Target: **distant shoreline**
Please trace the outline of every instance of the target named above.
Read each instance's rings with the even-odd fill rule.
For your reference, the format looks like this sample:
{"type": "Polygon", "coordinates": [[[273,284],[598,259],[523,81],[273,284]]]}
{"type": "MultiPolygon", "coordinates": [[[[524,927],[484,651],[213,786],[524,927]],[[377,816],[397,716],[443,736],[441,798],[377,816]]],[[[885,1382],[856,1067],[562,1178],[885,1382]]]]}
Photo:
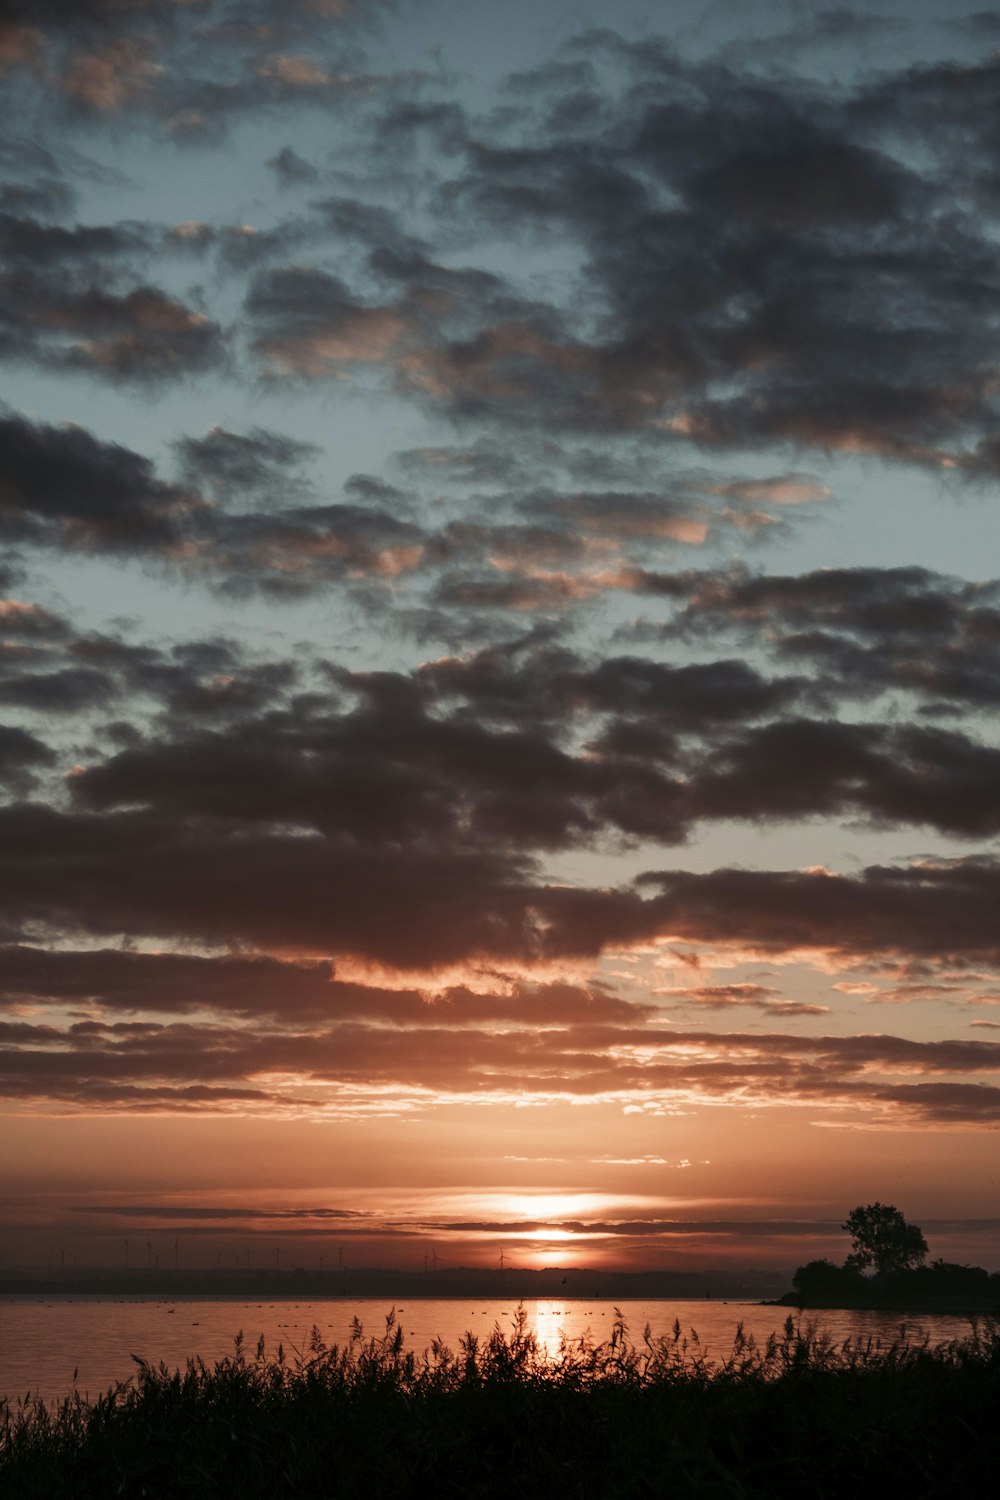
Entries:
{"type": "Polygon", "coordinates": [[[481,1270],[472,1267],[423,1272],[398,1268],[354,1268],[318,1271],[297,1268],[290,1270],[157,1271],[153,1270],[6,1274],[0,1278],[0,1296],[32,1296],[261,1297],[298,1300],[305,1297],[338,1300],[376,1297],[454,1299],[486,1297],[491,1299],[640,1300],[772,1301],[789,1280],[782,1274],[752,1272],[732,1274],[716,1270],[701,1273],[641,1271],[587,1271],[576,1268],[481,1270]]]}
{"type": "Polygon", "coordinates": [[[478,1299],[596,1301],[609,1305],[617,1301],[664,1301],[751,1302],[795,1311],[869,1311],[907,1315],[991,1316],[1000,1313],[998,1298],[955,1295],[930,1297],[804,1298],[795,1291],[778,1292],[789,1280],[779,1273],[743,1272],[591,1271],[575,1268],[482,1270],[470,1266],[426,1272],[391,1267],[309,1270],[300,1267],[287,1270],[260,1269],[92,1271],[58,1274],[10,1273],[0,1277],[0,1297],[104,1297],[161,1300],[249,1299],[350,1301],[377,1298],[397,1303],[407,1298],[442,1300],[478,1299]]]}

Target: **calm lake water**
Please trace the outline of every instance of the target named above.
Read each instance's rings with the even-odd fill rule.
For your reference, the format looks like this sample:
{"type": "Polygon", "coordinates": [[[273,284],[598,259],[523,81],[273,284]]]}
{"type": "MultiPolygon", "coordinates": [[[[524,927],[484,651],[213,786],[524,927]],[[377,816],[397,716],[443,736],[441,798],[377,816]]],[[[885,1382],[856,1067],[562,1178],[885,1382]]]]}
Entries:
{"type": "MultiPolygon", "coordinates": [[[[46,1298],[0,1298],[0,1395],[13,1403],[30,1392],[52,1402],[71,1392],[76,1368],[78,1389],[92,1399],[135,1373],[134,1354],[152,1363],[183,1368],[188,1358],[198,1355],[209,1365],[233,1351],[234,1336],[241,1331],[252,1353],[261,1335],[271,1356],[281,1343],[287,1353],[306,1348],[314,1325],[326,1344],[346,1342],[354,1316],[360,1319],[368,1336],[383,1332],[390,1303],[382,1300],[245,1301],[240,1299],[169,1300],[50,1297],[46,1298]]],[[[782,1327],[789,1310],[756,1303],[662,1300],[619,1303],[633,1338],[639,1339],[648,1321],[654,1335],[668,1335],[677,1319],[686,1333],[696,1329],[704,1352],[721,1361],[730,1351],[738,1322],[760,1342],[782,1327]]],[[[485,1338],[496,1324],[509,1334],[517,1303],[496,1301],[408,1299],[396,1309],[408,1346],[421,1352],[439,1337],[454,1350],[466,1330],[485,1338]]],[[[525,1300],[529,1325],[547,1348],[557,1351],[561,1332],[573,1341],[588,1332],[597,1341],[608,1339],[615,1314],[613,1305],[583,1300],[525,1300]]],[[[891,1341],[900,1337],[901,1316],[859,1311],[828,1311],[803,1315],[803,1322],[828,1332],[836,1341],[859,1336],[891,1341]]],[[[933,1343],[967,1337],[969,1320],[952,1316],[922,1316],[905,1319],[906,1337],[916,1342],[928,1334],[933,1343]]]]}

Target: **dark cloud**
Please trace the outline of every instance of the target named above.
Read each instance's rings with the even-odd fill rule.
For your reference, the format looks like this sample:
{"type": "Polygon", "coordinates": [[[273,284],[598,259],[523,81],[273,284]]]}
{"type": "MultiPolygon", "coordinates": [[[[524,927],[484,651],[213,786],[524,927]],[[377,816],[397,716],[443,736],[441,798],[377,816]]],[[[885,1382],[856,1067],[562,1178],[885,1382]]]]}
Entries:
{"type": "Polygon", "coordinates": [[[788,707],[808,693],[808,683],[803,678],[789,677],[767,680],[745,662],[732,659],[675,667],[636,657],[618,657],[606,660],[592,671],[580,673],[579,685],[594,708],[659,721],[675,727],[697,729],[709,723],[717,724],[760,717],[788,707]]]}
{"type": "Polygon", "coordinates": [[[150,249],[151,237],[149,232],[140,224],[97,226],[78,225],[66,227],[43,223],[35,219],[7,214],[0,217],[0,255],[8,267],[40,268],[66,266],[90,270],[117,258],[133,256],[150,249]]]}
{"type": "Polygon", "coordinates": [[[736,151],[708,169],[699,170],[684,178],[683,189],[688,202],[712,217],[734,212],[745,225],[757,223],[790,232],[818,225],[850,227],[897,219],[909,178],[900,167],[872,151],[801,128],[793,138],[782,139],[769,129],[759,147],[736,151]]]}
{"type": "Polygon", "coordinates": [[[850,953],[979,956],[996,961],[997,870],[988,858],[868,870],[858,877],[747,871],[649,874],[637,890],[589,890],[546,884],[517,850],[519,844],[561,843],[586,815],[674,835],[670,796],[657,807],[649,779],[581,765],[569,782],[593,790],[590,800],[571,800],[559,781],[517,779],[509,750],[561,778],[571,763],[526,741],[419,728],[402,765],[374,758],[370,734],[359,740],[353,761],[338,747],[332,778],[294,749],[205,741],[181,757],[136,749],[73,778],[80,803],[124,810],[66,814],[33,805],[4,810],[0,878],[9,922],[42,923],[98,935],[124,932],[365,957],[402,967],[431,967],[485,957],[526,962],[563,956],[585,957],[666,934],[690,941],[735,941],[764,951],[817,947],[850,953]],[[442,766],[462,775],[463,798],[441,774],[442,766]]]}
{"type": "Polygon", "coordinates": [[[107,705],[118,691],[114,679],[101,672],[85,666],[48,672],[10,674],[0,681],[0,703],[44,713],[76,713],[83,710],[107,705]]]}
{"type": "MultiPolygon", "coordinates": [[[[633,86],[586,107],[560,65],[535,73],[535,105],[501,145],[474,121],[447,114],[452,150],[459,141],[467,170],[442,185],[443,202],[457,215],[512,232],[562,233],[584,259],[581,295],[604,314],[585,330],[570,305],[494,306],[480,299],[476,324],[421,332],[407,352],[404,378],[414,393],[460,417],[529,426],[645,431],[662,441],[681,438],[711,447],[753,447],[776,442],[962,468],[996,422],[988,354],[998,301],[993,258],[981,226],[955,204],[948,172],[919,171],[894,148],[893,82],[848,102],[791,79],[768,81],[716,67],[684,64],[651,46],[636,50],[603,35],[582,44],[605,63],[611,48],[634,74],[633,86]]],[[[916,98],[946,84],[918,72],[908,76],[900,108],[903,124],[937,158],[950,147],[931,131],[932,108],[916,119],[916,98]]],[[[830,13],[828,32],[843,32],[847,16],[830,13]]]]}
{"type": "Polygon", "coordinates": [[[373,1079],[383,1100],[397,1090],[452,1088],[457,1075],[468,1098],[486,1098],[512,1090],[573,1098],[620,1097],[641,1086],[650,1105],[661,1107],[677,1096],[759,1107],[795,1104],[817,1109],[850,1107],[884,1121],[973,1126],[996,1122],[1000,1088],[986,1081],[1000,1069],[1000,1044],[980,1041],[914,1042],[888,1035],[851,1038],[637,1029],[583,1013],[546,1032],[544,1047],[531,1028],[441,1030],[433,1021],[420,1029],[349,1022],[300,1028],[235,1030],[206,1021],[128,1024],[89,1021],[62,1027],[13,1022],[0,1026],[0,1088],[8,1098],[53,1098],[123,1107],[160,1102],[175,1107],[253,1099],[260,1108],[284,1107],[296,1099],[295,1075],[324,1104],[364,1110],[364,1091],[373,1079]],[[257,1082],[262,1073],[288,1078],[285,1084],[257,1082]]]}
{"type": "Polygon", "coordinates": [[[215,137],[233,116],[256,109],[315,101],[329,106],[374,86],[358,67],[358,56],[347,37],[381,7],[383,0],[347,0],[334,6],[299,0],[278,7],[269,0],[251,0],[225,5],[208,0],[146,0],[122,6],[115,0],[88,0],[80,5],[10,1],[0,28],[0,63],[17,77],[24,97],[36,106],[43,102],[94,123],[125,117],[153,121],[180,139],[215,137]]]}
{"type": "Polygon", "coordinates": [[[286,145],[273,157],[268,159],[266,165],[273,170],[281,186],[290,187],[318,181],[319,174],[316,168],[301,156],[290,146],[286,145]]]}
{"type": "Polygon", "coordinates": [[[150,248],[150,233],[138,226],[55,226],[9,215],[0,218],[0,358],[36,363],[52,369],[86,373],[115,382],[156,383],[222,366],[226,353],[223,329],[206,315],[130,272],[129,263],[150,248]]]}
{"type": "Polygon", "coordinates": [[[786,1000],[773,990],[753,982],[747,982],[707,986],[686,989],[681,987],[657,990],[657,994],[668,997],[683,1009],[724,1011],[736,1008],[753,1008],[774,1016],[786,1017],[827,1015],[831,1008],[822,1004],[786,1000]]]}
{"type": "Polygon", "coordinates": [[[177,445],[185,479],[195,488],[208,487],[221,499],[234,502],[240,508],[247,508],[249,502],[269,501],[280,507],[289,496],[296,497],[302,492],[303,481],[294,471],[318,452],[316,446],[277,432],[256,428],[242,434],[215,426],[202,438],[185,437],[177,445]]]}
{"type": "Polygon", "coordinates": [[[22,793],[30,788],[34,782],[34,769],[51,765],[57,760],[54,752],[36,736],[23,729],[6,725],[0,725],[0,781],[16,793],[22,793]]]}
{"type": "Polygon", "coordinates": [[[564,494],[531,494],[520,501],[520,509],[533,515],[556,518],[574,528],[613,538],[663,539],[674,542],[703,542],[713,518],[710,510],[692,497],[621,492],[591,492],[564,494]]]}
{"type": "Polygon", "coordinates": [[[326,1220],[352,1220],[362,1217],[358,1210],[327,1207],[311,1207],[307,1209],[288,1209],[272,1210],[249,1207],[151,1204],[138,1205],[122,1204],[118,1205],[91,1205],[75,1208],[74,1212],[90,1214],[107,1214],[127,1219],[132,1218],[194,1221],[205,1220],[236,1220],[289,1221],[312,1219],[322,1222],[326,1220]]]}
{"type": "Polygon", "coordinates": [[[332,966],[326,961],[307,963],[285,962],[269,957],[205,957],[166,953],[151,954],[121,950],[58,951],[22,946],[0,947],[0,992],[8,1006],[30,1001],[77,1005],[95,1004],[110,1012],[187,1012],[205,1009],[265,1014],[323,1013],[337,1009],[332,982],[332,966]]]}
{"type": "MultiPolygon", "coordinates": [[[[303,594],[335,581],[388,580],[419,571],[430,603],[499,610],[572,610],[579,602],[613,590],[681,598],[691,582],[687,576],[656,575],[614,559],[613,553],[627,549],[648,556],[651,546],[700,543],[712,527],[731,524],[733,492],[752,489],[747,484],[714,486],[726,505],[712,513],[706,501],[647,495],[549,492],[529,498],[503,493],[476,498],[467,519],[446,520],[434,531],[410,518],[419,512],[426,497],[367,474],[354,474],[343,483],[347,504],[311,504],[316,486],[301,469],[318,451],[311,445],[261,427],[238,433],[220,427],[175,441],[182,483],[158,478],[149,460],[125,446],[103,443],[83,429],[47,427],[12,414],[0,420],[0,439],[11,458],[2,522],[10,542],[114,551],[127,547],[240,593],[303,594]],[[612,566],[602,565],[610,547],[612,566]]],[[[787,486],[778,480],[764,482],[768,490],[787,486]]]]}
{"type": "Polygon", "coordinates": [[[3,181],[0,185],[0,216],[17,220],[35,216],[59,217],[69,212],[74,205],[75,195],[67,183],[55,178],[37,178],[33,181],[23,182],[3,181]]]}
{"type": "MultiPolygon", "coordinates": [[[[172,18],[185,7],[185,0],[135,0],[130,4],[122,5],[119,0],[6,0],[5,11],[11,21],[21,20],[55,32],[62,30],[72,31],[106,27],[116,30],[122,25],[162,23],[172,18]]],[[[209,8],[212,0],[196,0],[195,9],[203,12],[209,8]]]]}
{"type": "MultiPolygon", "coordinates": [[[[256,429],[243,436],[216,429],[202,439],[186,439],[179,445],[186,485],[159,480],[149,460],[123,445],[102,442],[80,427],[43,426],[13,415],[0,418],[0,452],[6,471],[0,486],[0,531],[10,542],[96,551],[145,553],[196,575],[218,578],[235,593],[263,589],[277,595],[302,593],[332,579],[370,576],[389,578],[413,568],[421,561],[424,535],[418,527],[369,506],[288,506],[289,499],[301,499],[305,481],[285,468],[311,454],[310,446],[256,429]],[[198,483],[247,507],[266,501],[273,508],[264,512],[214,510],[196,487],[198,483]]],[[[351,491],[369,500],[380,495],[379,487],[355,476],[351,491]]],[[[395,492],[386,486],[380,496],[391,500],[395,492]]]]}
{"type": "Polygon", "coordinates": [[[681,842],[700,819],[862,818],[876,825],[925,824],[964,838],[988,836],[1000,829],[1000,752],[966,735],[931,727],[786,717],[813,692],[806,678],[768,679],[737,659],[674,668],[632,656],[589,663],[562,646],[518,643],[426,665],[413,673],[351,673],[324,663],[331,684],[349,703],[318,697],[279,707],[297,677],[285,664],[245,663],[222,643],[186,663],[131,653],[95,638],[73,647],[86,664],[56,673],[13,673],[2,690],[8,701],[25,703],[64,683],[101,698],[119,689],[106,673],[160,698],[176,717],[161,733],[75,771],[71,789],[79,805],[99,809],[141,805],[164,815],[228,820],[234,828],[285,823],[365,843],[418,841],[462,849],[469,838],[501,848],[532,850],[596,843],[610,834],[681,842]]]}
{"type": "Polygon", "coordinates": [[[979,957],[984,963],[994,963],[1000,950],[988,913],[1000,890],[1000,868],[990,857],[917,862],[906,866],[870,866],[854,877],[826,872],[721,870],[704,875],[681,871],[642,876],[640,887],[660,891],[665,902],[664,924],[679,937],[690,941],[733,942],[768,952],[816,948],[857,955],[902,954],[939,959],[951,956],[979,957]]]}
{"type": "MultiPolygon", "coordinates": [[[[100,1015],[103,1019],[73,1022],[72,1036],[142,1036],[155,1033],[161,1022],[122,1023],[114,1018],[123,1014],[189,1015],[198,1012],[241,1015],[284,1022],[336,1024],[366,1022],[433,1029],[487,1025],[634,1024],[654,1014],[653,1006],[625,1000],[596,985],[586,987],[564,983],[532,984],[508,980],[503,989],[482,991],[454,986],[432,996],[412,988],[385,989],[376,984],[339,981],[329,960],[282,960],[266,955],[196,955],[166,952],[150,953],[122,949],[52,950],[22,945],[0,946],[0,998],[11,1011],[27,1003],[100,1015]]],[[[30,1027],[24,1037],[41,1037],[42,1027],[30,1027]]]]}
{"type": "Polygon", "coordinates": [[[726,574],[692,574],[676,581],[691,594],[682,622],[688,628],[712,631],[723,625],[760,622],[805,628],[831,627],[882,641],[897,633],[918,638],[923,644],[929,636],[953,636],[970,609],[1000,600],[1000,584],[969,584],[917,567],[887,568],[856,567],[824,569],[800,575],[754,575],[741,568],[726,574]]]}
{"type": "Polygon", "coordinates": [[[121,551],[168,548],[179,538],[182,521],[196,503],[191,493],[156,479],[151,462],[122,445],[101,442],[81,427],[34,424],[23,417],[0,415],[0,455],[4,472],[0,487],[0,527],[10,541],[121,551]]]}
{"type": "MultiPolygon", "coordinates": [[[[299,664],[290,660],[256,660],[236,642],[221,637],[177,644],[166,649],[137,644],[106,634],[91,634],[74,638],[67,647],[64,659],[112,679],[121,695],[127,695],[134,710],[143,703],[171,726],[171,733],[178,734],[184,724],[223,724],[248,718],[284,702],[299,678],[299,664]]],[[[130,746],[142,742],[138,712],[123,737],[130,746]]]]}
{"type": "Polygon", "coordinates": [[[782,718],[736,737],[719,734],[727,726],[784,714],[812,693],[805,678],[768,679],[734,659],[674,668],[637,657],[616,657],[592,666],[564,648],[518,649],[516,645],[435,662],[409,678],[393,678],[401,693],[393,700],[382,696],[387,679],[340,678],[354,692],[377,691],[371,709],[304,722],[272,719],[255,728],[252,747],[223,739],[133,749],[77,778],[77,796],[159,802],[172,783],[182,805],[196,811],[219,810],[207,788],[217,785],[235,812],[242,786],[261,817],[329,818],[350,804],[361,821],[347,826],[369,833],[363,784],[390,825],[451,827],[455,816],[495,836],[541,844],[591,834],[606,821],[627,831],[676,838],[698,817],[868,816],[876,822],[921,821],[968,837],[994,828],[995,751],[957,733],[918,728],[782,718]],[[575,719],[602,725],[584,759],[568,755],[558,745],[563,726],[575,719]],[[678,734],[712,736],[709,746],[678,747],[678,734]],[[684,785],[663,779],[664,762],[686,772],[684,785]],[[434,699],[454,705],[447,718],[427,713],[434,699]],[[330,801],[327,786],[341,787],[343,797],[330,801]]]}
{"type": "Polygon", "coordinates": [[[8,642],[12,637],[19,641],[50,641],[59,640],[68,636],[69,628],[65,620],[36,604],[27,604],[13,599],[0,599],[0,633],[8,642]]]}
{"type": "Polygon", "coordinates": [[[301,243],[315,240],[319,232],[316,222],[305,217],[281,221],[269,228],[258,228],[246,223],[214,225],[202,220],[185,220],[160,231],[162,247],[173,256],[183,255],[204,259],[211,254],[216,257],[218,273],[226,277],[248,273],[263,265],[287,258],[301,243]]]}
{"type": "Polygon", "coordinates": [[[709,816],[794,818],[862,814],[879,824],[906,822],[925,823],[958,836],[986,838],[1000,830],[1000,804],[993,794],[1000,775],[1000,752],[955,732],[909,726],[904,728],[795,720],[765,726],[711,752],[694,784],[694,803],[709,816]]]}
{"type": "MultiPolygon", "coordinates": [[[[370,267],[388,281],[404,283],[414,275],[433,273],[434,269],[426,257],[429,249],[427,242],[402,226],[399,217],[384,207],[357,198],[331,197],[316,202],[313,206],[319,213],[326,229],[333,232],[339,241],[357,244],[367,252],[370,267]]],[[[492,278],[483,275],[479,284],[486,288],[496,284],[492,278]]]]}
{"type": "Polygon", "coordinates": [[[343,281],[316,268],[293,267],[261,273],[251,285],[245,307],[255,332],[254,348],[267,367],[280,374],[315,377],[349,364],[379,363],[403,333],[405,324],[401,311],[391,306],[365,305],[358,301],[343,281]]]}
{"type": "Polygon", "coordinates": [[[435,484],[486,485],[506,485],[522,476],[522,467],[517,455],[494,443],[486,441],[471,447],[431,446],[403,451],[395,455],[396,461],[405,472],[418,477],[431,478],[435,484]]]}
{"type": "MultiPolygon", "coordinates": [[[[212,942],[247,942],[266,949],[361,956],[401,968],[432,968],[483,957],[527,962],[570,955],[595,957],[603,946],[634,942],[656,930],[661,903],[628,891],[586,891],[541,883],[523,856],[458,840],[410,833],[405,842],[361,842],[347,835],[285,831],[285,826],[225,824],[210,816],[185,819],[137,810],[97,814],[64,814],[43,806],[25,804],[0,810],[4,836],[0,875],[8,932],[19,922],[24,931],[62,929],[105,936],[140,932],[212,942]]],[[[364,806],[345,815],[350,824],[377,819],[378,808],[364,806]]],[[[524,813],[517,806],[496,811],[501,830],[524,813]]]]}
{"type": "Polygon", "coordinates": [[[963,704],[975,708],[995,705],[1000,699],[995,644],[1000,637],[1000,586],[995,581],[969,583],[915,567],[884,569],[859,567],[850,569],[826,569],[797,576],[754,575],[745,570],[642,578],[637,589],[685,601],[674,626],[687,638],[717,638],[720,632],[733,631],[749,643],[764,633],[786,660],[809,664],[841,693],[865,696],[896,689],[914,693],[929,703],[963,704]]]}
{"type": "Polygon", "coordinates": [[[810,691],[807,679],[790,677],[768,680],[744,661],[729,658],[679,667],[636,656],[615,656],[593,665],[567,647],[539,642],[530,636],[460,657],[439,659],[419,669],[419,681],[446,699],[465,699],[478,715],[501,720],[524,721],[558,714],[568,718],[579,713],[606,714],[637,721],[636,727],[699,731],[713,725],[767,716],[792,706],[810,691]]]}
{"type": "Polygon", "coordinates": [[[175,737],[196,725],[230,726],[252,720],[274,708],[287,705],[304,669],[302,661],[259,659],[235,641],[217,637],[163,647],[132,643],[121,636],[100,633],[74,634],[65,621],[14,601],[0,601],[0,700],[14,712],[61,716],[67,722],[58,737],[64,774],[75,756],[99,760],[111,750],[140,745],[153,722],[168,726],[175,737]],[[74,737],[82,734],[90,743],[84,744],[74,737]]]}
{"type": "Polygon", "coordinates": [[[235,734],[130,749],[74,777],[73,793],[82,806],[109,807],[136,804],[246,823],[290,822],[369,843],[450,842],[460,849],[469,839],[502,847],[564,847],[597,832],[606,821],[626,831],[655,827],[668,841],[680,836],[678,790],[654,767],[572,757],[538,731],[489,730],[469,721],[432,719],[404,696],[347,714],[325,716],[312,724],[276,720],[249,728],[244,722],[235,734]]]}
{"type": "Polygon", "coordinates": [[[235,593],[262,591],[278,597],[308,593],[331,581],[357,579],[390,579],[413,570],[423,560],[424,534],[420,528],[381,511],[349,505],[292,508],[279,513],[218,516],[206,534],[202,555],[192,565],[223,577],[226,588],[235,593]]]}

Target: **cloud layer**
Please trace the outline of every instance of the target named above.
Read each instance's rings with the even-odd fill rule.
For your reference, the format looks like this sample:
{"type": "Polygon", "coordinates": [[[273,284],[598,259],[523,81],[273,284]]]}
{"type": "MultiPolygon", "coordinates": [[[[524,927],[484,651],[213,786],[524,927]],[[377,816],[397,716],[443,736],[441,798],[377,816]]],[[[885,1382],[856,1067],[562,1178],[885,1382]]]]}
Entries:
{"type": "Polygon", "coordinates": [[[948,33],[958,53],[830,71],[821,50],[910,34],[888,18],[824,10],[812,32],[694,49],[594,29],[479,89],[440,63],[392,60],[398,10],[373,2],[8,4],[0,25],[1,79],[16,107],[0,145],[0,361],[26,394],[0,414],[0,1088],[14,1109],[373,1116],[414,1113],[440,1102],[612,1101],[626,1111],[795,1108],[865,1124],[995,1129],[1000,1100],[990,1007],[1000,994],[999,578],[988,546],[976,575],[954,537],[988,509],[998,469],[995,60],[976,18],[948,33]]]}

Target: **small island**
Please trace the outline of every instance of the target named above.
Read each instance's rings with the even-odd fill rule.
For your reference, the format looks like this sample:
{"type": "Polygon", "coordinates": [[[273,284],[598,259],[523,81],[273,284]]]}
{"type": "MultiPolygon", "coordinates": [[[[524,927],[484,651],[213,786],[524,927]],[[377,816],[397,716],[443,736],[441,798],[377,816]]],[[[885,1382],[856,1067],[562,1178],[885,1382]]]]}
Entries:
{"type": "Polygon", "coordinates": [[[780,1305],[819,1309],[869,1309],[904,1312],[990,1314],[1000,1309],[1000,1272],[991,1273],[980,1267],[935,1260],[927,1264],[928,1246],[920,1228],[908,1222],[898,1207],[876,1203],[854,1208],[841,1227],[851,1235],[852,1248],[842,1265],[820,1258],[798,1268],[792,1277],[792,1290],[780,1299],[780,1305]]]}

